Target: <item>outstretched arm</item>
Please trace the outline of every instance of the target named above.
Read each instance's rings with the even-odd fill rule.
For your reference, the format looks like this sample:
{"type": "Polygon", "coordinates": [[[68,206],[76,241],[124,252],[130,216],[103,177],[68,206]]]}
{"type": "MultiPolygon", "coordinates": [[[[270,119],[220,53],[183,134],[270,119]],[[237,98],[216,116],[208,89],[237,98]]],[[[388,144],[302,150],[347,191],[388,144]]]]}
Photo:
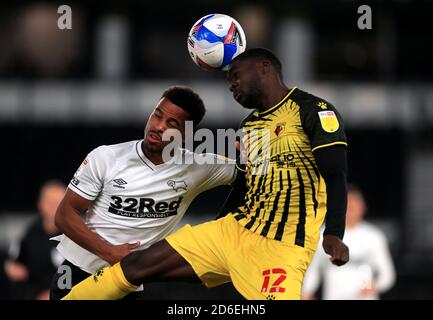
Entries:
{"type": "Polygon", "coordinates": [[[325,252],[330,255],[332,263],[339,266],[345,264],[349,259],[349,252],[348,248],[342,241],[344,235],[345,225],[345,219],[347,204],[347,154],[346,147],[342,145],[333,146],[316,149],[313,153],[315,157],[318,169],[326,184],[327,196],[327,203],[326,226],[323,239],[323,247],[325,252]]]}

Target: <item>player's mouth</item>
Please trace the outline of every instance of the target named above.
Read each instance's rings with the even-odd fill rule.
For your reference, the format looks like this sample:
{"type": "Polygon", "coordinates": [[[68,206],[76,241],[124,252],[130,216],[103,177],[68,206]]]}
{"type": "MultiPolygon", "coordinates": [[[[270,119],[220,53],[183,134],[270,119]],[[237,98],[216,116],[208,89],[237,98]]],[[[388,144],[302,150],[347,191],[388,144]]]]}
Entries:
{"type": "Polygon", "coordinates": [[[162,141],[160,134],[154,131],[149,131],[147,135],[147,141],[151,143],[158,143],[162,141]]]}

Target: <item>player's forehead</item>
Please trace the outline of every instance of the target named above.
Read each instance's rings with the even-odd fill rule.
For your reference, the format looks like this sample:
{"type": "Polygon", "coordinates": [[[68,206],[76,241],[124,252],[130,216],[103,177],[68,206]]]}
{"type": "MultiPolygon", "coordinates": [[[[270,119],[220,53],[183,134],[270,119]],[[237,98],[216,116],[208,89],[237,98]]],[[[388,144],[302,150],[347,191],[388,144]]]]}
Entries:
{"type": "Polygon", "coordinates": [[[158,103],[155,107],[154,112],[159,112],[165,114],[165,115],[174,119],[179,120],[184,118],[188,118],[190,116],[188,112],[187,112],[182,108],[174,103],[166,97],[162,97],[158,103]]]}
{"type": "Polygon", "coordinates": [[[235,72],[240,71],[249,70],[252,66],[253,63],[254,65],[254,59],[250,58],[243,58],[245,59],[240,59],[233,61],[233,62],[230,66],[227,75],[228,77],[232,76],[235,72]]]}

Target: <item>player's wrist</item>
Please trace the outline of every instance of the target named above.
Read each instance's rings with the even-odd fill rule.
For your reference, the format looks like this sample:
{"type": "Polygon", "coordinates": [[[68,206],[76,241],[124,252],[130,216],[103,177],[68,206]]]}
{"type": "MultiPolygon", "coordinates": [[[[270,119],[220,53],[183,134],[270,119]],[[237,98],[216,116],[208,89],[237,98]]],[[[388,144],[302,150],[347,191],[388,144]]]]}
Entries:
{"type": "Polygon", "coordinates": [[[113,252],[113,245],[105,241],[102,241],[95,249],[94,253],[102,259],[108,262],[109,262],[112,260],[113,252]]]}

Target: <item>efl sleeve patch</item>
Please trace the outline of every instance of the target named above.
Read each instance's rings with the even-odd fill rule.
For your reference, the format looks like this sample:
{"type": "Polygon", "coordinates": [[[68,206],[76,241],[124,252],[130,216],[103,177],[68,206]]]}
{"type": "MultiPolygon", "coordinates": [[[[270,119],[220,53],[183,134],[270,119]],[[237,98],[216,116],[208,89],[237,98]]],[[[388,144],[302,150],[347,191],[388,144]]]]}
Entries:
{"type": "Polygon", "coordinates": [[[318,113],[320,120],[321,125],[324,131],[330,133],[336,132],[339,128],[339,122],[334,111],[320,111],[318,113]]]}

